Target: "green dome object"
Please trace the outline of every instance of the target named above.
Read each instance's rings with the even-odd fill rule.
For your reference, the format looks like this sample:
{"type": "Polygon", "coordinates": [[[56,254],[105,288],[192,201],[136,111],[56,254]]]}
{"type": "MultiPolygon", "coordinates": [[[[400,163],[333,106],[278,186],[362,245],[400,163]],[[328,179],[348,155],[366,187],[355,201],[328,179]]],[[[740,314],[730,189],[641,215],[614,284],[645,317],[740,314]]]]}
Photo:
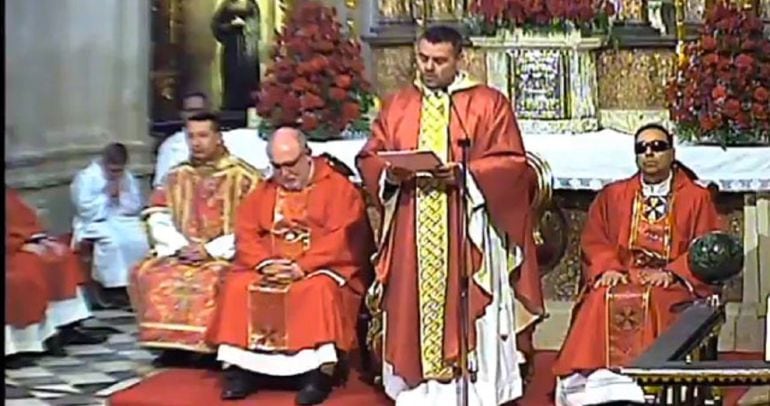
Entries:
{"type": "Polygon", "coordinates": [[[689,266],[692,273],[703,282],[710,284],[717,284],[728,280],[741,272],[744,259],[743,247],[738,238],[723,232],[711,232],[694,240],[689,249],[689,266]]]}

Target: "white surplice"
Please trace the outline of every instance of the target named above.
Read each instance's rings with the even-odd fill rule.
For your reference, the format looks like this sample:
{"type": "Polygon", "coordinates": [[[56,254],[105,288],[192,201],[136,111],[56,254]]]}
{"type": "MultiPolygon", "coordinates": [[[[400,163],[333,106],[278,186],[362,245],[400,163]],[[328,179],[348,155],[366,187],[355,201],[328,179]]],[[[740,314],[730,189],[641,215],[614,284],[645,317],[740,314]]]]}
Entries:
{"type": "MultiPolygon", "coordinates": [[[[476,372],[476,380],[468,386],[468,404],[472,406],[497,406],[521,397],[523,392],[523,383],[518,364],[525,362],[523,355],[516,348],[516,333],[532,321],[525,313],[521,304],[516,301],[509,283],[509,269],[520,264],[523,258],[520,249],[516,248],[513,257],[509,257],[504,241],[494,227],[485,206],[485,199],[471,175],[468,180],[469,198],[466,207],[469,217],[468,238],[483,251],[482,269],[474,275],[474,281],[492,296],[492,303],[486,308],[483,316],[476,321],[476,349],[470,361],[476,372]]],[[[459,379],[446,383],[430,380],[410,389],[401,377],[394,373],[392,365],[385,362],[383,368],[383,382],[386,393],[395,401],[397,406],[420,405],[457,405],[463,381],[459,379]]],[[[380,196],[385,208],[384,222],[390,223],[397,205],[398,192],[391,196],[380,196]]],[[[380,190],[384,191],[385,176],[383,171],[380,190]]],[[[384,329],[382,337],[388,337],[384,329]]]]}
{"type": "Polygon", "coordinates": [[[143,205],[143,200],[137,180],[127,169],[121,182],[121,188],[119,200],[114,202],[108,197],[106,176],[99,161],[95,161],[78,173],[71,186],[71,197],[77,213],[73,221],[73,243],[77,244],[86,239],[94,241],[92,278],[107,288],[124,287],[128,285],[128,275],[131,267],[145,257],[149,250],[146,232],[139,216],[143,205]]]}

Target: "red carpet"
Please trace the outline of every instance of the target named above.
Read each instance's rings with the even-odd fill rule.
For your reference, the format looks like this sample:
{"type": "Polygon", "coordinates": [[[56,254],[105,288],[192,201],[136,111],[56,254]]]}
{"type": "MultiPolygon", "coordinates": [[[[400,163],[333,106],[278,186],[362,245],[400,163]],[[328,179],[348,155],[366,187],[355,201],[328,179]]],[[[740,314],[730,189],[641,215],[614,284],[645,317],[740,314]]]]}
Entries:
{"type": "MultiPolygon", "coordinates": [[[[154,375],[137,385],[115,394],[109,400],[109,406],[183,406],[222,405],[233,406],[258,404],[280,406],[294,405],[295,392],[285,391],[260,391],[241,401],[221,401],[219,397],[221,389],[220,379],[221,373],[212,371],[187,369],[172,369],[154,375]]],[[[346,386],[335,390],[324,405],[335,406],[388,406],[393,405],[386,396],[361,381],[354,371],[351,375],[346,386]]]]}
{"type": "MultiPolygon", "coordinates": [[[[162,372],[149,378],[137,385],[113,395],[109,402],[110,406],[153,406],[244,405],[263,404],[279,406],[286,405],[294,405],[295,392],[283,391],[265,391],[259,392],[242,401],[235,402],[231,401],[223,402],[219,399],[220,387],[220,373],[211,371],[182,369],[174,369],[162,372]]],[[[550,371],[556,356],[556,351],[541,351],[535,355],[535,368],[536,374],[531,384],[527,387],[523,398],[506,406],[546,406],[553,405],[555,378],[550,371]]],[[[336,406],[389,406],[393,404],[386,396],[377,389],[362,382],[356,372],[352,371],[346,387],[336,389],[323,405],[336,406]]],[[[724,406],[734,406],[748,388],[744,387],[736,387],[724,391],[724,406]]],[[[761,359],[763,354],[745,353],[720,354],[720,359],[761,359]]]]}

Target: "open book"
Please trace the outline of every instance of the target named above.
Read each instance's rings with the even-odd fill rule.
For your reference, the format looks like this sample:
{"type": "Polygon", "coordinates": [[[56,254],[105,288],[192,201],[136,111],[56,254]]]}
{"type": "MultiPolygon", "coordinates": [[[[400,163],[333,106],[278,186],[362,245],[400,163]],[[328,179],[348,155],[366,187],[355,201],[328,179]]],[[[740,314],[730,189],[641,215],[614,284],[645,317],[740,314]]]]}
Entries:
{"type": "Polygon", "coordinates": [[[426,172],[434,170],[442,166],[443,164],[439,157],[433,151],[406,150],[408,151],[384,151],[376,154],[381,158],[388,162],[391,166],[408,170],[412,172],[426,172]]]}

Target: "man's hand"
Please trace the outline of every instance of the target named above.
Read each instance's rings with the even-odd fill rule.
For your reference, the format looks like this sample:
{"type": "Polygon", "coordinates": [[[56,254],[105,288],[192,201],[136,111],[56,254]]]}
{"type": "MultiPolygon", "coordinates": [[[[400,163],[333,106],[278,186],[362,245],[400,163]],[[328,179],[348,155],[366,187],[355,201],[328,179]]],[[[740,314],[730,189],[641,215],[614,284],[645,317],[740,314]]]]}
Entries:
{"type": "Polygon", "coordinates": [[[177,254],[179,259],[183,264],[187,264],[189,265],[199,263],[208,258],[208,254],[205,248],[202,244],[191,244],[187,246],[182,248],[177,254]]]}
{"type": "Polygon", "coordinates": [[[646,270],[641,272],[640,278],[643,284],[659,287],[667,288],[675,282],[673,276],[670,272],[663,270],[646,270]]]}
{"type": "Polygon", "coordinates": [[[608,270],[603,273],[594,284],[593,288],[606,287],[612,287],[616,286],[620,284],[624,284],[628,283],[627,276],[623,273],[613,270],[608,270]]]}
{"type": "Polygon", "coordinates": [[[260,273],[264,274],[264,279],[266,283],[287,284],[296,281],[304,277],[304,273],[300,267],[296,263],[285,261],[281,261],[266,266],[260,269],[260,273]]]}
{"type": "Polygon", "coordinates": [[[119,180],[112,180],[108,182],[107,188],[108,196],[112,199],[118,199],[120,195],[120,193],[121,185],[119,180]]]}
{"type": "Polygon", "coordinates": [[[43,256],[45,255],[47,251],[46,247],[42,244],[36,243],[26,243],[21,247],[21,251],[31,253],[39,256],[43,256]]]}
{"type": "Polygon", "coordinates": [[[386,179],[388,183],[395,185],[399,185],[404,182],[405,182],[414,177],[414,172],[404,168],[392,166],[386,166],[386,179]]]}
{"type": "Polygon", "coordinates": [[[444,184],[448,186],[456,186],[458,183],[460,173],[460,165],[457,163],[451,162],[438,168],[431,172],[434,178],[439,179],[444,184]]]}

